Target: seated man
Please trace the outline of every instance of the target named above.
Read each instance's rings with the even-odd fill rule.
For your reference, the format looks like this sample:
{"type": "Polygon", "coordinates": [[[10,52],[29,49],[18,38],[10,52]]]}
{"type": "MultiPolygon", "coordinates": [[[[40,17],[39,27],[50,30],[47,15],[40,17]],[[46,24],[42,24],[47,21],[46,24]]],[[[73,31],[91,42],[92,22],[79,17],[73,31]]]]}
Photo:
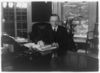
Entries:
{"type": "Polygon", "coordinates": [[[58,43],[59,47],[56,51],[58,56],[63,56],[69,48],[69,47],[68,43],[69,44],[68,40],[69,40],[67,32],[67,31],[68,30],[63,27],[59,25],[59,17],[56,15],[52,15],[50,18],[51,30],[52,28],[51,33],[52,31],[52,37],[54,42],[58,43]]]}
{"type": "Polygon", "coordinates": [[[55,55],[57,58],[56,62],[57,64],[56,68],[57,66],[57,68],[61,66],[59,65],[63,65],[61,67],[64,65],[65,64],[63,64],[67,54],[67,51],[70,50],[75,49],[72,37],[71,38],[67,32],[67,29],[62,26],[61,27],[61,23],[59,26],[59,16],[55,14],[53,14],[52,16],[51,14],[50,20],[51,28],[51,32],[52,36],[51,34],[52,38],[51,40],[56,43],[58,43],[59,47],[54,51],[55,55]]]}
{"type": "MultiPolygon", "coordinates": [[[[69,50],[75,49],[74,43],[72,37],[68,34],[67,29],[60,25],[62,24],[59,24],[59,16],[55,14],[53,14],[50,18],[51,29],[53,30],[51,30],[52,36],[51,34],[52,38],[53,42],[54,42],[58,43],[59,47],[56,52],[57,52],[58,55],[61,56],[65,55],[67,50],[69,50]]],[[[73,51],[74,51],[75,50],[73,50],[73,51]]]]}

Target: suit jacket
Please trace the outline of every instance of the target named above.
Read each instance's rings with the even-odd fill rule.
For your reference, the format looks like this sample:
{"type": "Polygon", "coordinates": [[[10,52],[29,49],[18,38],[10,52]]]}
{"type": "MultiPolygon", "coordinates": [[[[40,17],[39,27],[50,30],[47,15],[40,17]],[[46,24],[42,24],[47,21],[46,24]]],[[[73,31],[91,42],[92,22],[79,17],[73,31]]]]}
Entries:
{"type": "Polygon", "coordinates": [[[53,29],[51,27],[52,30],[51,31],[52,35],[51,33],[52,39],[51,38],[52,42],[57,42],[59,44],[59,48],[55,51],[59,54],[57,55],[62,55],[66,54],[67,50],[76,51],[77,50],[74,43],[73,38],[70,34],[67,33],[67,29],[66,28],[62,26],[58,26],[58,27],[57,31],[53,31],[53,29]]]}
{"type": "Polygon", "coordinates": [[[51,29],[51,35],[52,39],[51,37],[52,42],[55,42],[59,44],[59,48],[56,50],[59,56],[60,55],[64,55],[68,49],[69,45],[68,46],[69,42],[68,43],[69,39],[67,32],[67,29],[61,26],[58,26],[58,27],[57,31],[53,31],[52,26],[51,29]]]}

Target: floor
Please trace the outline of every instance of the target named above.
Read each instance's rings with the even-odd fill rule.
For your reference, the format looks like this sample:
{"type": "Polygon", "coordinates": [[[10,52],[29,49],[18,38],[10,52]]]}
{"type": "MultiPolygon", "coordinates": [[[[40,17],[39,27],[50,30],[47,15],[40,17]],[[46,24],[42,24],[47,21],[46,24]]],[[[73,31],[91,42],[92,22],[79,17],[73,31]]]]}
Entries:
{"type": "Polygon", "coordinates": [[[49,65],[47,65],[41,64],[41,65],[36,63],[35,60],[26,56],[16,56],[16,57],[9,53],[7,54],[2,55],[2,71],[98,71],[98,56],[97,51],[92,51],[94,50],[90,49],[89,48],[88,53],[87,55],[83,54],[76,54],[78,53],[72,54],[67,54],[63,59],[62,57],[57,59],[53,58],[51,60],[49,65]]]}
{"type": "Polygon", "coordinates": [[[88,49],[88,56],[98,59],[98,55],[99,51],[98,49],[88,49]]]}

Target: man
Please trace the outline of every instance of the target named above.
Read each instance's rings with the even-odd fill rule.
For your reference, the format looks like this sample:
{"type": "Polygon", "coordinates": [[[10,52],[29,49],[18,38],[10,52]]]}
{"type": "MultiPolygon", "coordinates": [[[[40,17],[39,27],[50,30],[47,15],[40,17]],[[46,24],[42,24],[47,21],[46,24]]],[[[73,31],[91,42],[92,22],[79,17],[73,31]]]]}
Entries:
{"type": "Polygon", "coordinates": [[[62,56],[66,54],[67,49],[69,49],[68,43],[69,45],[68,40],[69,40],[68,37],[67,30],[63,27],[59,25],[59,17],[55,14],[53,14],[50,18],[51,29],[53,30],[51,30],[52,34],[52,38],[53,42],[58,43],[59,47],[56,51],[58,56],[62,56]]]}
{"type": "Polygon", "coordinates": [[[67,51],[68,50],[70,46],[69,45],[69,38],[67,33],[67,29],[60,25],[62,24],[59,24],[59,16],[55,14],[53,14],[53,16],[52,14],[50,18],[51,30],[51,34],[52,40],[51,38],[52,42],[53,42],[57,44],[58,44],[58,48],[55,50],[54,51],[54,56],[52,57],[54,57],[51,62],[53,62],[50,64],[54,65],[52,67],[56,66],[55,67],[54,70],[55,68],[58,69],[60,68],[61,70],[61,68],[64,64],[64,59],[66,55],[67,51]]]}
{"type": "Polygon", "coordinates": [[[74,48],[74,43],[72,37],[69,37],[71,36],[67,33],[67,29],[60,25],[62,24],[59,24],[59,16],[55,14],[53,14],[50,18],[51,30],[52,36],[51,34],[52,38],[52,42],[54,42],[58,44],[60,46],[53,52],[57,54],[54,55],[57,57],[56,62],[56,67],[61,69],[63,66],[64,68],[64,66],[66,62],[64,62],[64,61],[66,57],[68,49],[69,50],[74,51],[75,47],[74,48]]]}

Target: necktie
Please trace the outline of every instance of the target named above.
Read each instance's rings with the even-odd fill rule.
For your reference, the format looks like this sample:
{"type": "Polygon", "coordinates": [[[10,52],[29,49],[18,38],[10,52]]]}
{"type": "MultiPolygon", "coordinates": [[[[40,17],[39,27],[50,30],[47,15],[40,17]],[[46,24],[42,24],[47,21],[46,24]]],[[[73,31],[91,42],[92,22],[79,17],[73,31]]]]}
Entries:
{"type": "Polygon", "coordinates": [[[53,30],[56,31],[55,27],[53,30]]]}
{"type": "Polygon", "coordinates": [[[54,30],[55,31],[56,31],[55,27],[54,30]]]}

